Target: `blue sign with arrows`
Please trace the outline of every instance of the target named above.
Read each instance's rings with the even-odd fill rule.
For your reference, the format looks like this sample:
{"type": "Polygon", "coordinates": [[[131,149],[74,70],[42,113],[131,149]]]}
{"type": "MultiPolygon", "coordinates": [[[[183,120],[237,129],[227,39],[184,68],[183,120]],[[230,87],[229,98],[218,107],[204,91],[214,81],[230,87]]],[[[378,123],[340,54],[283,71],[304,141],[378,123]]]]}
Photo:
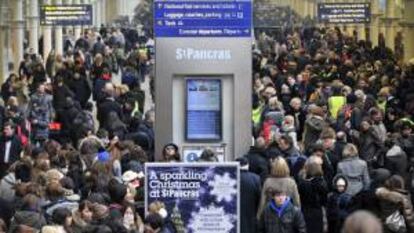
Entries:
{"type": "Polygon", "coordinates": [[[183,0],[179,1],[175,0],[171,1],[161,0],[154,0],[154,31],[156,37],[250,37],[252,26],[252,5],[251,0],[206,1],[187,1],[183,0]]]}

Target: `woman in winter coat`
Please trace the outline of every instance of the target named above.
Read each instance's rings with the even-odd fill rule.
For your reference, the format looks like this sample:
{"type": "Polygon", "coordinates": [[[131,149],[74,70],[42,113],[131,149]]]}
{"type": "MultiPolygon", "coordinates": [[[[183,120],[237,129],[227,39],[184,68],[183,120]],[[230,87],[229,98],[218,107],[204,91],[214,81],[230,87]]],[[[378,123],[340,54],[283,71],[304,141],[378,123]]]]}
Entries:
{"type": "Polygon", "coordinates": [[[288,164],[284,158],[280,157],[276,157],[272,162],[271,167],[271,176],[266,179],[263,186],[260,203],[257,216],[259,218],[262,213],[265,206],[269,201],[268,197],[265,192],[267,190],[270,188],[278,188],[282,190],[287,196],[291,198],[295,206],[300,207],[301,203],[299,194],[298,189],[296,183],[294,179],[290,177],[290,172],[288,164]]]}
{"type": "Polygon", "coordinates": [[[307,233],[318,233],[323,232],[323,206],[325,206],[327,201],[328,187],[323,177],[323,173],[321,165],[315,162],[309,162],[305,164],[305,168],[299,179],[298,184],[298,188],[301,199],[302,211],[303,212],[306,224],[307,233]]]}
{"type": "Polygon", "coordinates": [[[358,157],[358,151],[355,145],[351,144],[347,144],[344,148],[343,153],[343,160],[338,163],[337,170],[337,174],[342,174],[348,181],[348,187],[346,191],[349,194],[353,196],[360,192],[364,190],[368,190],[370,186],[370,177],[368,171],[368,167],[366,162],[358,157]]]}
{"type": "Polygon", "coordinates": [[[384,233],[392,232],[386,222],[386,219],[397,211],[404,217],[407,231],[405,232],[414,232],[414,219],[413,208],[408,192],[404,188],[404,181],[402,177],[397,175],[392,175],[385,183],[385,187],[379,188],[376,191],[376,195],[380,201],[379,200],[380,210],[380,216],[384,225],[384,233]]]}

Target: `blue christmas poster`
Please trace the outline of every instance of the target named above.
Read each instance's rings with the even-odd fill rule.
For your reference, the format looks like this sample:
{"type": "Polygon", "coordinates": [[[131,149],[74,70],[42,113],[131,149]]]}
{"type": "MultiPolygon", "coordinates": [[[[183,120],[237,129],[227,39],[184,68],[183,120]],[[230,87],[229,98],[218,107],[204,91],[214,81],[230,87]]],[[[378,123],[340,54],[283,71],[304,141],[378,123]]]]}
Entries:
{"type": "Polygon", "coordinates": [[[238,163],[230,162],[225,163],[149,163],[145,165],[146,175],[145,204],[147,211],[150,204],[156,202],[160,202],[164,204],[168,213],[168,219],[176,225],[181,225],[181,232],[192,233],[239,233],[239,170],[238,163]]]}

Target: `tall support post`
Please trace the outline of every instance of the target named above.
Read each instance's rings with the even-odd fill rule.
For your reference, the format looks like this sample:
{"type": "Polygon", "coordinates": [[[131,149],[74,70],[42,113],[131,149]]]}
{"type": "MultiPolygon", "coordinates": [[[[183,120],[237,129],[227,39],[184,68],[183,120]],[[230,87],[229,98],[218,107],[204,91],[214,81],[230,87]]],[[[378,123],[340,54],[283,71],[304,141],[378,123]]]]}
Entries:
{"type": "Polygon", "coordinates": [[[9,1],[9,4],[11,4],[12,18],[11,22],[12,36],[13,40],[11,40],[11,44],[13,53],[13,58],[14,70],[17,71],[19,64],[23,59],[24,47],[23,48],[24,30],[23,7],[23,0],[12,0],[14,1],[9,1]]]}
{"type": "Polygon", "coordinates": [[[414,0],[406,0],[405,3],[405,10],[404,12],[402,25],[403,27],[403,33],[404,55],[404,60],[407,61],[413,58],[414,58],[414,45],[413,41],[414,35],[414,14],[411,13],[414,11],[414,0]]]}
{"type": "MultiPolygon", "coordinates": [[[[56,26],[54,27],[55,43],[55,48],[56,54],[60,54],[63,55],[63,38],[62,27],[60,26],[56,26]]],[[[62,0],[55,0],[55,4],[57,5],[61,5],[62,4],[62,0]]]]}
{"type": "Polygon", "coordinates": [[[39,36],[39,9],[38,0],[30,0],[28,16],[26,18],[28,19],[29,27],[29,47],[33,49],[35,53],[39,53],[39,48],[38,44],[39,36]]]}
{"type": "MultiPolygon", "coordinates": [[[[43,58],[46,63],[46,59],[47,60],[49,54],[52,49],[52,30],[51,26],[43,26],[43,58]]],[[[51,4],[51,0],[44,0],[44,4],[51,4]]]]}

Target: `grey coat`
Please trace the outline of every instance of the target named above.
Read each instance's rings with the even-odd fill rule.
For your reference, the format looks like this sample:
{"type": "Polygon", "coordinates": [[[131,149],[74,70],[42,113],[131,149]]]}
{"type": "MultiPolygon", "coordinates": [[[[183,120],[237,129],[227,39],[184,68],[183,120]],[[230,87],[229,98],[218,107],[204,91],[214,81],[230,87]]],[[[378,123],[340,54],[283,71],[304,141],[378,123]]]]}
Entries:
{"type": "Polygon", "coordinates": [[[342,161],[338,163],[337,172],[338,175],[341,174],[347,178],[348,182],[348,186],[346,192],[350,194],[350,195],[354,195],[358,193],[363,190],[367,190],[370,186],[370,179],[368,171],[367,163],[356,156],[355,157],[351,157],[343,159],[342,161]]]}

